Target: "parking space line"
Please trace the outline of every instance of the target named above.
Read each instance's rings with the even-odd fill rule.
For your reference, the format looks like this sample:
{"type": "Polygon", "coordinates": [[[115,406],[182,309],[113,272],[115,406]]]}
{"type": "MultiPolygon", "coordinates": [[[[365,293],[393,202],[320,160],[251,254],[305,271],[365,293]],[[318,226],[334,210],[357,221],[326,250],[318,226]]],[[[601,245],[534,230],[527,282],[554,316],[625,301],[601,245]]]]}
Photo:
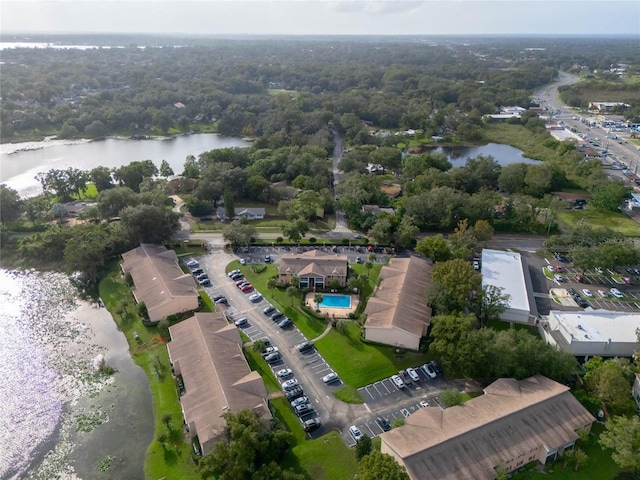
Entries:
{"type": "Polygon", "coordinates": [[[384,383],[384,381],[380,381],[379,383],[386,389],[388,394],[391,393],[391,392],[384,383]]]}

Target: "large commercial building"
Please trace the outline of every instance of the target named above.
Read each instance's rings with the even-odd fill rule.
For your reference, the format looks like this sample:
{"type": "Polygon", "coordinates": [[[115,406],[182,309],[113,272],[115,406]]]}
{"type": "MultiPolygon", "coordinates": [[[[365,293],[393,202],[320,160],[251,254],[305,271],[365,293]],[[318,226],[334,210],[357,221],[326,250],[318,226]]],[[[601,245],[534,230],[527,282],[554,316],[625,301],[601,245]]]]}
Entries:
{"type": "Polygon", "coordinates": [[[184,387],[184,393],[180,398],[183,415],[191,437],[197,437],[201,445],[203,455],[209,453],[215,442],[224,432],[226,423],[222,415],[228,411],[252,410],[263,418],[272,418],[267,405],[267,393],[262,379],[258,372],[250,370],[242,350],[242,341],[235,325],[229,324],[221,313],[195,313],[194,316],[170,327],[171,342],[167,345],[170,359],[175,375],[181,375],[184,387]]]}
{"type": "Polygon", "coordinates": [[[123,272],[131,275],[134,285],[133,294],[137,302],[145,304],[150,322],[156,322],[172,315],[191,311],[197,309],[199,305],[199,296],[192,275],[184,273],[179,266],[176,253],[161,245],[149,244],[141,244],[140,246],[123,254],[121,268],[123,272]]]}
{"type": "Polygon", "coordinates": [[[526,261],[520,254],[515,252],[484,249],[482,253],[482,259],[481,270],[483,287],[491,285],[502,289],[502,293],[509,295],[509,306],[500,316],[501,320],[524,324],[535,324],[537,312],[533,295],[531,280],[526,261]]]}
{"type": "Polygon", "coordinates": [[[432,265],[430,261],[418,257],[400,258],[395,257],[390,259],[388,264],[382,268],[379,276],[380,282],[373,295],[369,298],[365,312],[367,318],[364,326],[366,339],[375,342],[415,350],[420,348],[421,339],[426,336],[431,317],[431,308],[427,305],[426,292],[431,281],[432,265]]]}
{"type": "Polygon", "coordinates": [[[595,419],[571,394],[568,387],[539,375],[519,381],[505,378],[496,381],[485,388],[483,395],[451,408],[429,407],[420,409],[405,419],[404,425],[381,435],[381,451],[394,456],[399,463],[404,466],[412,480],[434,479],[443,480],[494,480],[501,471],[512,472],[530,462],[537,461],[543,464],[573,447],[579,436],[579,430],[589,431],[595,419]]]}
{"type": "Polygon", "coordinates": [[[640,328],[640,314],[636,313],[603,310],[567,311],[552,310],[544,321],[540,323],[538,328],[542,336],[548,343],[556,346],[579,357],[589,357],[594,356],[611,357],[618,356],[631,357],[638,349],[636,330],[640,328]]]}

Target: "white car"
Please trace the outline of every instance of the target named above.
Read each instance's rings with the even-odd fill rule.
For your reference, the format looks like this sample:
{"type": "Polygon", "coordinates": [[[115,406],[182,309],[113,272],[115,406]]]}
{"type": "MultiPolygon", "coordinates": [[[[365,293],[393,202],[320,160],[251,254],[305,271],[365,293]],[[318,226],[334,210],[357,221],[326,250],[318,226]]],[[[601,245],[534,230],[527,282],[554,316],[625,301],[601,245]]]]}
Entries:
{"type": "Polygon", "coordinates": [[[268,346],[263,353],[263,357],[264,356],[274,353],[279,352],[279,351],[278,347],[274,346],[268,346]]]}
{"type": "Polygon", "coordinates": [[[400,377],[399,375],[393,375],[391,378],[392,381],[397,388],[402,389],[405,387],[404,381],[400,377]]]}
{"type": "Polygon", "coordinates": [[[283,390],[287,391],[292,389],[296,387],[298,385],[298,381],[294,378],[286,381],[281,384],[283,390]]]}
{"type": "Polygon", "coordinates": [[[421,381],[420,380],[420,378],[417,372],[412,368],[407,368],[406,371],[412,381],[417,382],[421,381]]]}
{"type": "Polygon", "coordinates": [[[563,276],[558,274],[554,274],[554,279],[558,282],[564,282],[564,280],[565,280],[563,276]]]}
{"type": "Polygon", "coordinates": [[[430,378],[432,379],[436,378],[437,375],[435,371],[431,365],[427,363],[425,363],[421,368],[426,375],[430,378]]]}
{"type": "Polygon", "coordinates": [[[292,407],[293,408],[297,407],[296,406],[308,403],[310,402],[306,396],[302,396],[296,399],[291,402],[290,403],[292,407]]]}
{"type": "Polygon", "coordinates": [[[597,291],[599,296],[602,297],[606,298],[610,296],[609,295],[606,291],[600,289],[600,290],[597,291]]]}
{"type": "Polygon", "coordinates": [[[237,327],[239,327],[244,326],[248,324],[248,320],[246,317],[242,317],[234,322],[237,327]]]}
{"type": "Polygon", "coordinates": [[[349,427],[349,432],[356,442],[358,442],[363,436],[363,435],[359,429],[354,425],[354,426],[349,427]]]}
{"type": "Polygon", "coordinates": [[[419,403],[419,404],[421,408],[425,408],[429,407],[429,403],[425,400],[421,400],[419,403]]]}
{"type": "Polygon", "coordinates": [[[288,368],[284,368],[286,369],[282,369],[276,372],[276,376],[279,378],[284,378],[289,376],[293,374],[292,370],[288,368]]]}
{"type": "Polygon", "coordinates": [[[611,288],[610,290],[610,294],[616,298],[620,299],[623,298],[623,294],[616,288],[611,288]]]}
{"type": "Polygon", "coordinates": [[[334,372],[332,372],[323,377],[322,376],[322,381],[326,384],[328,384],[339,380],[339,379],[338,375],[334,372]]]}
{"type": "Polygon", "coordinates": [[[600,267],[595,267],[595,269],[594,269],[597,273],[602,274],[603,274],[603,269],[600,267]]]}
{"type": "Polygon", "coordinates": [[[227,275],[229,278],[242,272],[239,271],[241,270],[236,270],[238,269],[230,271],[227,275]]]}
{"type": "Polygon", "coordinates": [[[546,267],[548,271],[553,273],[554,272],[554,268],[553,265],[547,265],[546,267]]]}
{"type": "Polygon", "coordinates": [[[593,297],[593,295],[589,289],[583,289],[582,292],[586,297],[593,297]]]}

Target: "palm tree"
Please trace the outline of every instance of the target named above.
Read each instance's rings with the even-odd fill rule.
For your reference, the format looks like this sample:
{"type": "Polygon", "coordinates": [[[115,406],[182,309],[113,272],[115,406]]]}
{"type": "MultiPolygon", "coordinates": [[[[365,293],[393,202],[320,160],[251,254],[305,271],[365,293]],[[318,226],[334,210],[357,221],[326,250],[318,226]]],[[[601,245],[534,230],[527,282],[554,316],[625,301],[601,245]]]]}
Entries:
{"type": "Polygon", "coordinates": [[[291,285],[286,290],[286,295],[290,297],[291,299],[291,306],[293,306],[294,300],[294,299],[298,294],[298,289],[295,287],[291,285]]]}
{"type": "Polygon", "coordinates": [[[323,300],[323,295],[320,293],[316,293],[314,296],[314,302],[316,306],[317,309],[318,307],[318,306],[323,300]]]}

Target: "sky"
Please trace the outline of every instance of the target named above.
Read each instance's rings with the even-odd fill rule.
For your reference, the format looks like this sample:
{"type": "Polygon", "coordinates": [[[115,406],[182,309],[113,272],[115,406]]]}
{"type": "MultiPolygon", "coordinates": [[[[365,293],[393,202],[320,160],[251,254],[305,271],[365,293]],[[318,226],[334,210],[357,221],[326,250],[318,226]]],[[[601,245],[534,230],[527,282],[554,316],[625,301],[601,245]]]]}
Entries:
{"type": "Polygon", "coordinates": [[[132,33],[220,35],[230,34],[341,35],[407,35],[501,34],[506,35],[538,34],[549,35],[640,35],[640,0],[384,0],[380,1],[358,0],[294,0],[286,1],[264,0],[158,0],[0,0],[0,30],[5,33],[132,33]]]}

